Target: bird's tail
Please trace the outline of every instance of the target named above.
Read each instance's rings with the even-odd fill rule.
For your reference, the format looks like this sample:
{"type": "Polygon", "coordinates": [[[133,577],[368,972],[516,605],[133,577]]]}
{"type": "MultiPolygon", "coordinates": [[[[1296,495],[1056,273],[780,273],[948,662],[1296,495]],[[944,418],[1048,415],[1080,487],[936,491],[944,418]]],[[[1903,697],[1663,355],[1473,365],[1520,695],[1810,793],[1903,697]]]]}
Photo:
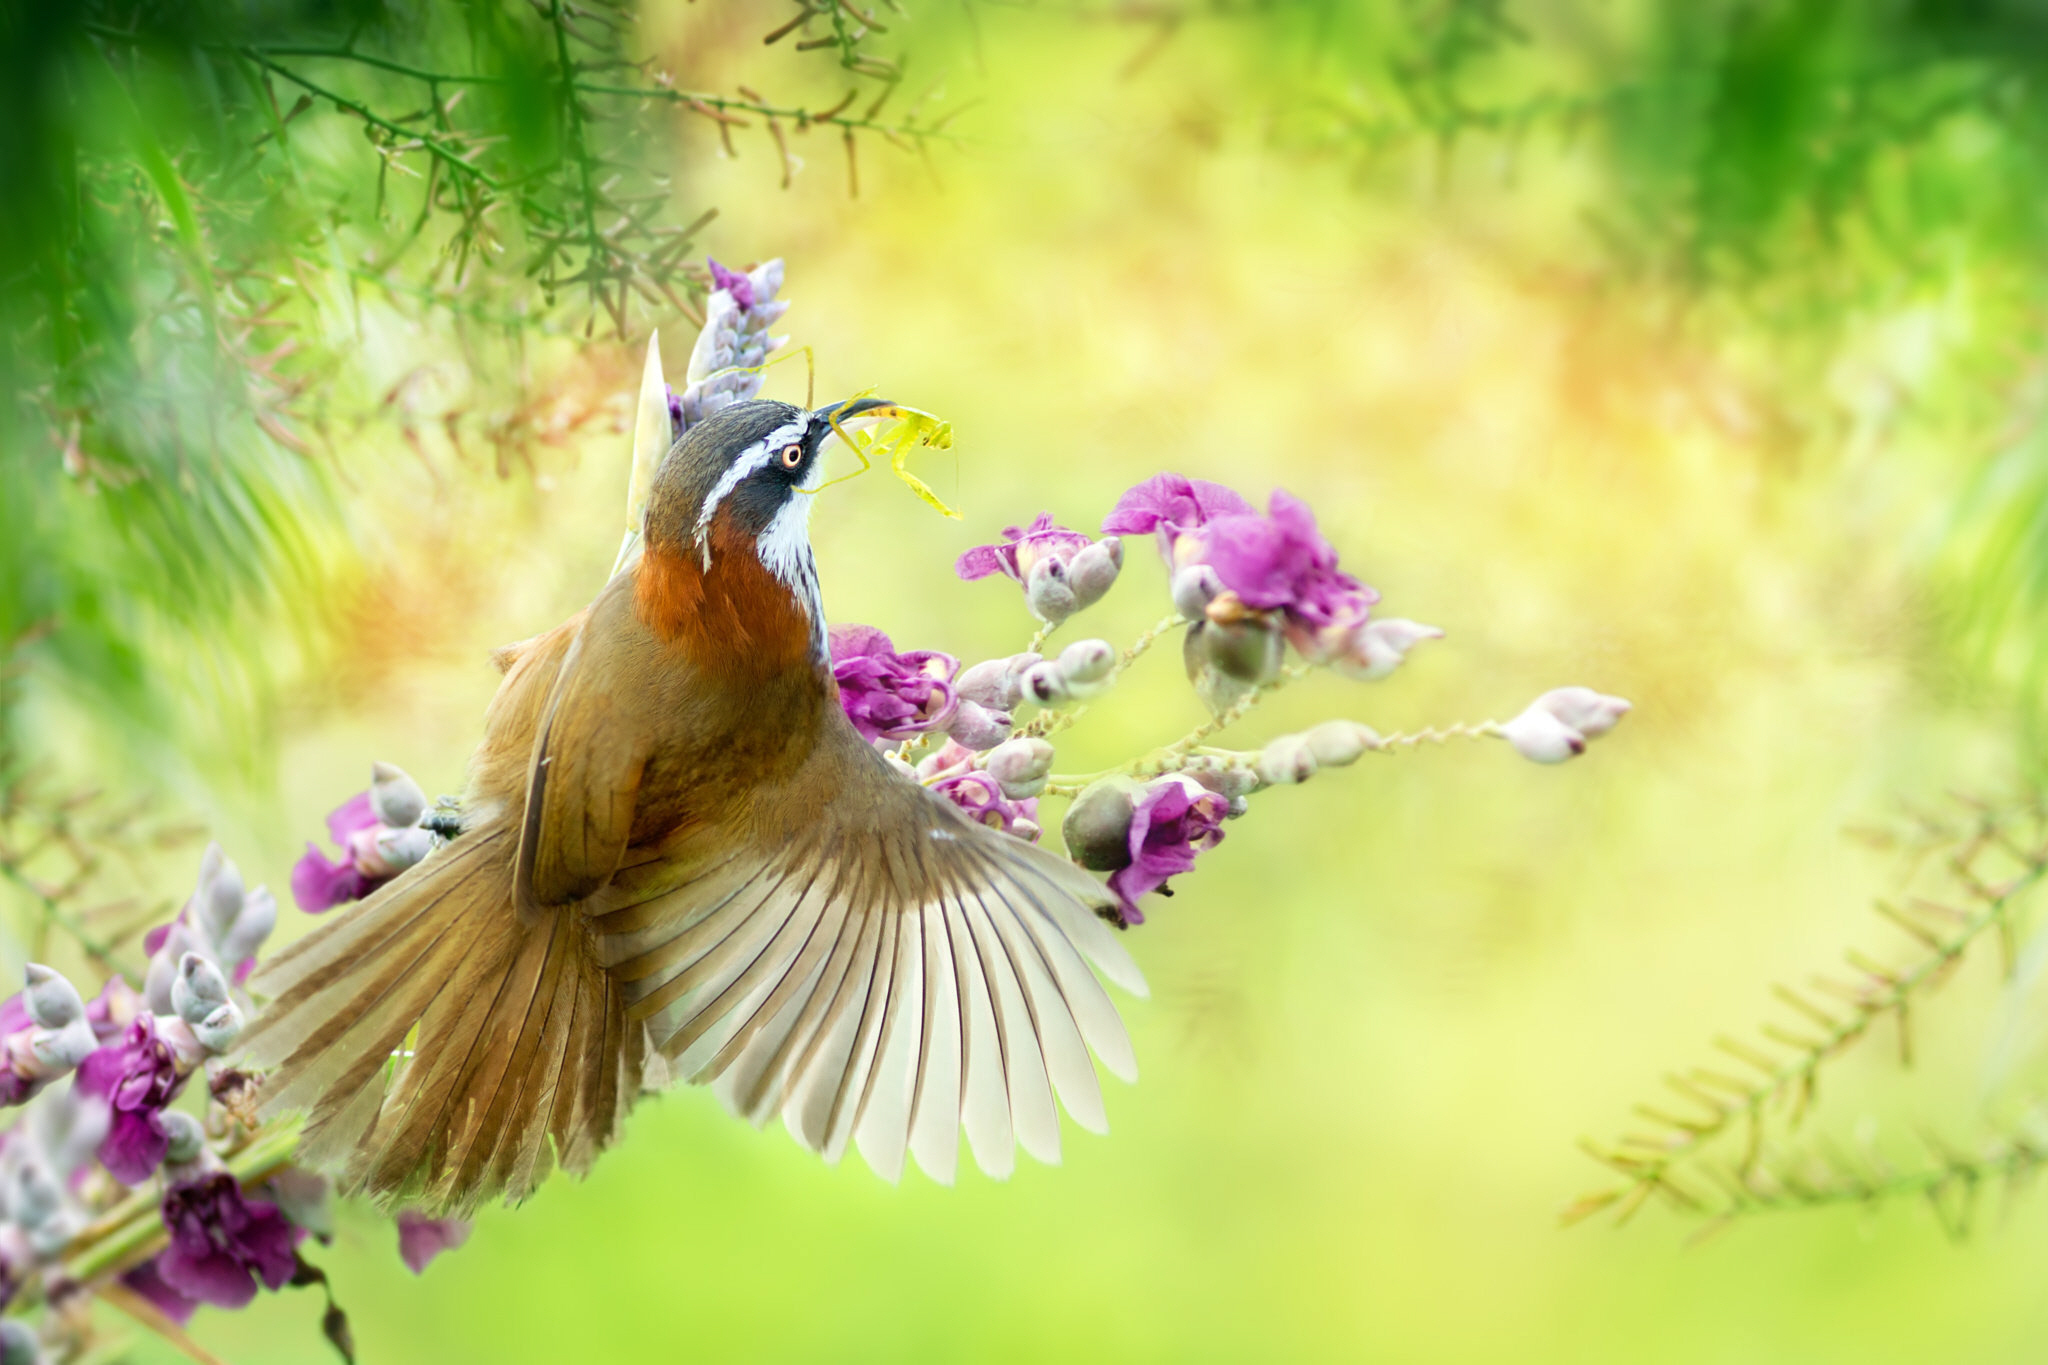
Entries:
{"type": "Polygon", "coordinates": [[[265,962],[249,987],[272,997],[247,1036],[251,1063],[268,1069],[260,1101],[265,1115],[304,1110],[308,1120],[300,1151],[308,1164],[337,1171],[342,1190],[437,1211],[463,1211],[496,1194],[521,1199],[557,1164],[581,1172],[612,1139],[638,1090],[646,1053],[642,1027],[626,1020],[623,999],[592,956],[582,916],[565,910],[522,925],[511,904],[515,826],[495,825],[470,832],[265,962]]]}

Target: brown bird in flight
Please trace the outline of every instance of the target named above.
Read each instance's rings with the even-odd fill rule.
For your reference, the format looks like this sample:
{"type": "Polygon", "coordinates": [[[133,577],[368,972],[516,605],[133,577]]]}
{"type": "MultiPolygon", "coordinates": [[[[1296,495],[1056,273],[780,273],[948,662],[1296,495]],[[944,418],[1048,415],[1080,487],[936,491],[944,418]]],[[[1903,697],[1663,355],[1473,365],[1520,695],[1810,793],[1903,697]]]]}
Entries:
{"type": "Polygon", "coordinates": [[[504,674],[471,765],[458,838],[268,960],[249,986],[274,997],[247,1037],[267,1113],[307,1112],[302,1158],[338,1171],[343,1188],[442,1212],[528,1194],[555,1164],[581,1173],[615,1137],[636,1096],[673,1078],[712,1084],[728,1108],[760,1125],[778,1112],[799,1141],[835,1162],[851,1140],[878,1174],[898,1179],[907,1149],[934,1179],[953,1179],[961,1129],[983,1171],[1006,1176],[1018,1146],[1043,1161],[1059,1160],[1058,1099],[1083,1128],[1107,1127],[1089,1050],[1116,1076],[1135,1079],[1133,1052],[1114,1006],[1093,973],[1141,995],[1143,978],[1096,911],[1115,902],[1096,881],[1054,854],[976,823],[891,765],[857,731],[839,706],[807,521],[832,424],[889,405],[862,399],[814,411],[768,400],[734,404],[694,426],[667,451],[649,491],[642,555],[565,624],[497,654],[504,674]]]}

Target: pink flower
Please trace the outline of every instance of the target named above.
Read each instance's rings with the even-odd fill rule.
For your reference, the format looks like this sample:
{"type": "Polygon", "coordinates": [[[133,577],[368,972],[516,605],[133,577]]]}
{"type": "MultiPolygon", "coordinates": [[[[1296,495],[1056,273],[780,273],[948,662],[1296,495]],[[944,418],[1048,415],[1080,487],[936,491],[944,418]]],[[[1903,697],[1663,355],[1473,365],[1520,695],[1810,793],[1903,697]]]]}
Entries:
{"type": "Polygon", "coordinates": [[[899,740],[947,726],[954,714],[958,700],[950,683],[959,665],[954,657],[933,651],[895,652],[887,635],[871,626],[834,626],[829,633],[830,650],[842,708],[865,738],[899,740]]]}
{"type": "Polygon", "coordinates": [[[143,1183],[162,1164],[170,1139],[159,1115],[181,1091],[184,1082],[171,1047],[157,1035],[155,1016],[143,1012],[133,1018],[121,1042],[93,1051],[79,1067],[75,1084],[79,1093],[100,1098],[110,1107],[110,1127],[98,1150],[99,1160],[116,1179],[130,1186],[143,1183]]]}
{"type": "Polygon", "coordinates": [[[399,1212],[396,1219],[401,1259],[415,1275],[420,1274],[442,1252],[459,1248],[468,1238],[472,1227],[467,1221],[459,1219],[435,1219],[408,1210],[399,1212]]]}
{"type": "Polygon", "coordinates": [[[164,1195],[162,1214],[171,1242],[156,1260],[157,1273],[167,1287],[185,1297],[227,1308],[242,1308],[254,1298],[258,1283],[274,1291],[290,1281],[297,1266],[296,1244],[305,1233],[288,1222],[273,1203],[246,1198],[231,1173],[216,1171],[188,1182],[173,1184],[164,1195]]]}
{"type": "Polygon", "coordinates": [[[931,790],[953,802],[977,822],[1035,843],[1041,832],[1036,820],[1038,802],[1036,798],[1013,800],[1005,796],[997,779],[986,771],[966,771],[933,783],[931,790]]]}
{"type": "Polygon", "coordinates": [[[1086,534],[1057,526],[1050,512],[1044,512],[1025,529],[1013,526],[1003,529],[1004,542],[968,549],[956,561],[956,573],[962,580],[975,581],[999,572],[1014,581],[1024,584],[1039,560],[1050,558],[1065,562],[1094,542],[1086,534]]]}
{"type": "Polygon", "coordinates": [[[1122,901],[1121,916],[1126,926],[1144,922],[1137,899],[1152,890],[1170,896],[1167,879],[1192,870],[1197,853],[1213,847],[1224,837],[1220,826],[1228,811],[1229,799],[1180,774],[1172,774],[1151,785],[1135,803],[1128,835],[1129,865],[1111,874],[1107,885],[1122,901]]]}
{"type": "Polygon", "coordinates": [[[1218,517],[1253,514],[1249,503],[1228,486],[1171,473],[1163,473],[1128,490],[1102,524],[1103,533],[1124,535],[1157,532],[1163,556],[1172,564],[1176,563],[1176,543],[1180,537],[1195,531],[1218,517]]]}
{"type": "Polygon", "coordinates": [[[374,879],[359,871],[353,845],[357,835],[376,830],[378,823],[368,791],[356,795],[332,812],[326,819],[330,836],[343,854],[339,860],[330,860],[312,843],[292,871],[292,891],[295,902],[306,913],[321,913],[343,903],[361,899],[387,879],[374,879]]]}
{"type": "Polygon", "coordinates": [[[1224,589],[1255,610],[1282,610],[1297,632],[1345,632],[1362,625],[1379,594],[1337,568],[1337,552],[1319,532],[1308,506],[1282,491],[1273,492],[1266,517],[1248,512],[1214,518],[1202,528],[1199,560],[1213,567],[1224,589]]]}
{"type": "Polygon", "coordinates": [[[730,293],[735,303],[743,310],[752,310],[756,302],[753,282],[747,274],[732,271],[724,267],[714,259],[706,257],[715,289],[730,293]]]}
{"type": "Polygon", "coordinates": [[[123,1285],[144,1298],[173,1321],[182,1325],[189,1322],[201,1301],[178,1291],[165,1282],[158,1268],[161,1254],[125,1273],[121,1278],[123,1285]]]}

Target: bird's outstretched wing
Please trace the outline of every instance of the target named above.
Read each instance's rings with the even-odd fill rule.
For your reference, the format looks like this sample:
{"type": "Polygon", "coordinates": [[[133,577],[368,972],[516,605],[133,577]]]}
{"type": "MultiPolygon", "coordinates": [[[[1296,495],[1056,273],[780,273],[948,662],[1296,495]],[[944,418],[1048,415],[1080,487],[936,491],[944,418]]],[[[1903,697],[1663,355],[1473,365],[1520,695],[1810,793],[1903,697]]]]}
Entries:
{"type": "Polygon", "coordinates": [[[897,1180],[907,1150],[934,1180],[953,1180],[961,1128],[981,1169],[1000,1178],[1013,1169],[1015,1146],[1048,1163],[1059,1160],[1060,1130],[1054,1094],[1082,1127],[1103,1132],[1107,1122],[1089,1051],[1120,1079],[1136,1079],[1127,1033],[1092,967],[1124,990],[1144,995],[1143,977],[1096,910],[1113,902],[1104,888],[1070,863],[1012,836],[978,825],[888,765],[847,727],[836,727],[797,783],[754,802],[743,829],[686,829],[658,847],[630,850],[610,885],[586,903],[599,953],[675,1078],[711,1083],[730,1109],[762,1125],[778,1111],[798,1140],[836,1162],[851,1140],[878,1174],[897,1180]]]}

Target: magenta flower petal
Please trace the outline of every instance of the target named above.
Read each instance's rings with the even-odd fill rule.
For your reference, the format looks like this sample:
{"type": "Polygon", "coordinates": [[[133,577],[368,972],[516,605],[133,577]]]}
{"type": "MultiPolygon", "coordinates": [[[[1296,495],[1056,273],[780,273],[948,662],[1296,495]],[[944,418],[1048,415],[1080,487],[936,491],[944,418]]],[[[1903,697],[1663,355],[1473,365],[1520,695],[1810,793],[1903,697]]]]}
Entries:
{"type": "Polygon", "coordinates": [[[157,1258],[152,1258],[124,1274],[121,1278],[123,1284],[144,1298],[173,1321],[181,1325],[188,1323],[199,1305],[200,1301],[179,1292],[164,1281],[157,1267],[157,1258]]]}
{"type": "Polygon", "coordinates": [[[379,824],[370,800],[370,792],[366,791],[353,797],[328,815],[327,825],[331,838],[336,845],[346,848],[352,835],[375,827],[379,824]]]}
{"type": "Polygon", "coordinates": [[[959,700],[950,683],[959,665],[954,657],[934,651],[895,652],[888,636],[870,626],[833,626],[828,637],[842,709],[865,738],[899,740],[946,726],[956,712],[959,700]]]}
{"type": "Polygon", "coordinates": [[[78,1069],[75,1084],[78,1093],[104,1101],[111,1111],[109,1129],[98,1150],[99,1160],[117,1180],[132,1186],[146,1181],[162,1161],[170,1141],[159,1116],[184,1085],[171,1048],[157,1036],[154,1015],[136,1014],[118,1043],[102,1047],[89,1054],[78,1069]]]}
{"type": "Polygon", "coordinates": [[[1104,534],[1145,534],[1159,530],[1164,538],[1199,528],[1217,517],[1253,514],[1249,503],[1228,486],[1164,472],[1126,491],[1102,524],[1104,534]]]}
{"type": "Polygon", "coordinates": [[[729,270],[713,259],[706,257],[713,280],[714,288],[728,291],[741,309],[752,309],[756,302],[752,281],[746,274],[729,270]]]}
{"type": "Polygon", "coordinates": [[[289,1223],[273,1203],[246,1198],[231,1174],[219,1172],[167,1189],[161,1213],[171,1241],[156,1263],[162,1282],[181,1295],[222,1307],[239,1308],[254,1299],[258,1283],[275,1291],[291,1280],[296,1267],[296,1245],[303,1232],[289,1223]]]}
{"type": "Polygon", "coordinates": [[[1038,802],[1036,798],[1012,800],[1004,796],[997,780],[985,771],[968,771],[937,781],[930,790],[953,802],[977,822],[1035,842],[1039,835],[1036,819],[1038,802]]]}
{"type": "Polygon", "coordinates": [[[0,1036],[19,1032],[32,1027],[32,1020],[28,1013],[23,993],[18,992],[0,1003],[0,1036]]]}
{"type": "Polygon", "coordinates": [[[1093,542],[1086,534],[1056,525],[1050,512],[1044,512],[1025,528],[1013,526],[1004,528],[1004,542],[968,549],[956,562],[956,575],[971,582],[999,572],[1019,583],[1026,581],[1034,565],[1043,559],[1052,558],[1064,563],[1093,542]]]}
{"type": "Polygon", "coordinates": [[[301,910],[313,914],[321,913],[338,905],[362,898],[371,889],[369,881],[356,868],[352,859],[330,860],[309,842],[305,855],[294,865],[291,881],[293,899],[301,910]]]}
{"type": "Polygon", "coordinates": [[[1149,787],[1135,806],[1129,834],[1130,865],[1110,875],[1107,885],[1122,901],[1122,919],[1127,926],[1144,922],[1136,903],[1142,895],[1155,890],[1170,896],[1169,878],[1193,870],[1196,854],[1213,847],[1224,837],[1220,826],[1228,809],[1227,798],[1178,776],[1166,778],[1149,787]]]}
{"type": "Polygon", "coordinates": [[[464,1219],[435,1219],[407,1210],[397,1214],[400,1255],[407,1267],[417,1276],[442,1252],[458,1248],[468,1239],[472,1226],[464,1219]]]}

